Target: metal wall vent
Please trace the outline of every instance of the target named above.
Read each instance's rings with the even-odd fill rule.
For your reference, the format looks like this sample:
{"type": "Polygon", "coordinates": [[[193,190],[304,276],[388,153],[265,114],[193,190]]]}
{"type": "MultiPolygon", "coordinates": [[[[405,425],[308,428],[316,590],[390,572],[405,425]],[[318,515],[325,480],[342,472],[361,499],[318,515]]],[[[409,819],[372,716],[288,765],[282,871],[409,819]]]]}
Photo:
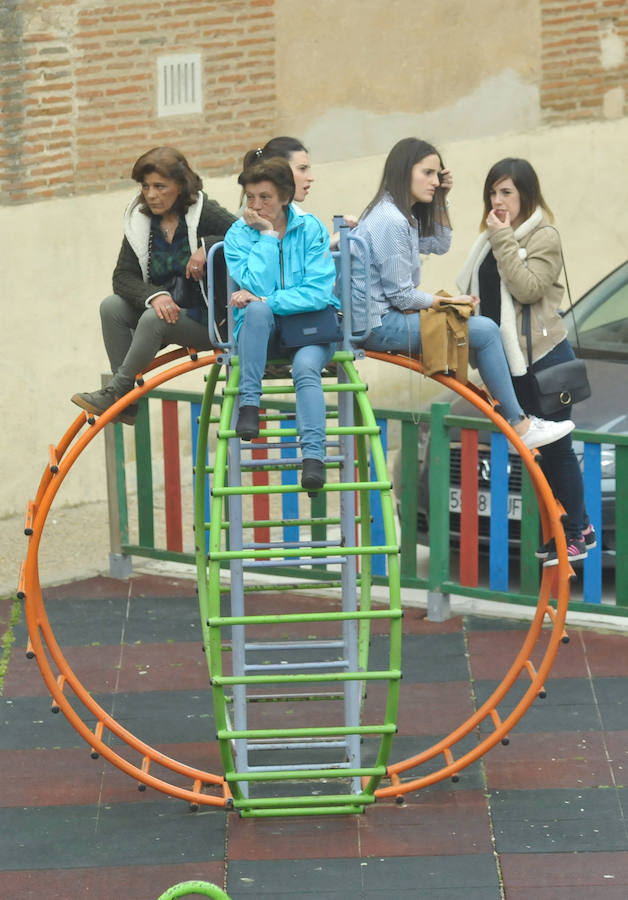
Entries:
{"type": "Polygon", "coordinates": [[[170,54],[158,57],[157,62],[158,92],[158,117],[202,112],[201,69],[201,53],[192,53],[190,54],[170,54]]]}

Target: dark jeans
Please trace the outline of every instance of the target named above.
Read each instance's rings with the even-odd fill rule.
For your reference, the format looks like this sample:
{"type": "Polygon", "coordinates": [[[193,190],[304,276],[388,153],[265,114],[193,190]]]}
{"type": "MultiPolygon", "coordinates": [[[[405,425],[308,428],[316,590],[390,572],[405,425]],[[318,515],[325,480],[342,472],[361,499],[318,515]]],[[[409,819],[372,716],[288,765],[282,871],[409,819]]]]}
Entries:
{"type": "MultiPolygon", "coordinates": [[[[571,435],[567,435],[559,440],[539,448],[542,462],[542,469],[555,496],[564,507],[566,515],[564,527],[567,537],[579,537],[589,522],[584,503],[584,488],[581,470],[573,449],[571,435]]],[[[540,371],[574,358],[575,354],[566,338],[545,356],[533,364],[533,371],[540,371]]],[[[526,376],[512,378],[518,399],[526,413],[539,416],[540,412],[530,391],[526,376]]],[[[571,404],[548,418],[559,421],[570,419],[571,414],[571,404]]]]}

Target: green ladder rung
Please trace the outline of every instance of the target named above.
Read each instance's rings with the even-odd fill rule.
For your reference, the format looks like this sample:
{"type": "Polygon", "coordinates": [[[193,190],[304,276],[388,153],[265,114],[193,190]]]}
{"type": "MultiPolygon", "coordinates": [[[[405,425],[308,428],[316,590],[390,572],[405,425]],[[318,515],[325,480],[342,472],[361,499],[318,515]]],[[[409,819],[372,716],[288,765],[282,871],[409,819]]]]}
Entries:
{"type": "Polygon", "coordinates": [[[322,800],[326,800],[326,808],[348,804],[355,805],[374,805],[375,797],[369,794],[344,795],[310,796],[301,796],[277,798],[250,798],[234,799],[232,808],[243,810],[256,809],[260,810],[277,808],[279,805],[283,808],[292,808],[297,807],[301,808],[322,807],[322,800]]]}
{"type": "Polygon", "coordinates": [[[309,816],[336,815],[347,815],[364,814],[364,809],[363,805],[347,805],[335,807],[320,807],[308,808],[300,807],[295,809],[280,807],[273,809],[256,811],[252,810],[244,810],[240,811],[240,817],[244,819],[255,818],[293,817],[311,815],[309,816]]]}
{"type": "MultiPolygon", "coordinates": [[[[242,467],[242,473],[256,473],[263,472],[265,473],[291,471],[298,471],[302,469],[302,463],[298,462],[294,463],[289,463],[273,464],[273,460],[269,458],[267,462],[262,459],[256,460],[257,465],[248,467],[242,467]]],[[[335,460],[325,463],[326,470],[338,470],[341,464],[335,460]]],[[[213,474],[214,470],[213,466],[207,466],[205,469],[205,474],[213,474]]]]}
{"type": "Polygon", "coordinates": [[[312,683],[354,681],[399,680],[401,676],[401,670],[384,670],[375,672],[347,672],[312,674],[273,675],[255,676],[226,676],[214,675],[211,680],[212,684],[219,686],[257,684],[312,683]]]}
{"type": "MultiPolygon", "coordinates": [[[[351,391],[355,393],[360,392],[365,392],[367,388],[366,384],[343,383],[327,383],[323,382],[322,386],[325,393],[338,393],[351,391]]],[[[280,395],[295,394],[295,388],[293,384],[289,385],[275,385],[263,384],[262,392],[262,396],[280,395]]],[[[234,388],[226,387],[223,392],[223,396],[235,396],[239,395],[239,387],[234,388]]]]}
{"type": "MultiPolygon", "coordinates": [[[[334,768],[289,770],[268,772],[258,772],[250,771],[238,773],[226,773],[225,778],[228,783],[253,782],[316,780],[331,778],[383,777],[387,771],[385,765],[376,767],[367,767],[339,769],[334,768]]],[[[315,799],[320,803],[320,796],[315,799]]]]}
{"type": "MultiPolygon", "coordinates": [[[[331,426],[326,428],[326,436],[353,435],[376,435],[380,434],[381,428],[377,426],[331,426]]],[[[261,437],[284,437],[297,436],[298,433],[296,428],[270,429],[261,429],[258,436],[261,437]]],[[[234,429],[227,429],[218,433],[218,439],[238,438],[234,429]]]]}
{"type": "Polygon", "coordinates": [[[207,558],[211,561],[216,561],[238,559],[250,559],[257,560],[278,558],[283,559],[291,558],[300,559],[315,559],[333,556],[338,557],[372,555],[399,555],[399,546],[395,544],[366,547],[331,547],[309,548],[280,548],[265,550],[254,548],[247,550],[210,550],[207,558]]]}
{"type": "MultiPolygon", "coordinates": [[[[212,487],[211,492],[212,496],[221,497],[227,496],[296,493],[304,493],[308,490],[298,485],[260,485],[254,486],[212,487]]],[[[327,483],[321,488],[317,489],[317,492],[353,491],[391,491],[392,487],[391,481],[385,482],[359,482],[327,483]]]]}
{"type": "Polygon", "coordinates": [[[255,729],[238,731],[226,729],[217,731],[218,740],[248,739],[253,740],[270,738],[274,739],[310,737],[331,737],[358,734],[364,735],[393,734],[397,732],[396,724],[391,724],[356,726],[310,727],[283,729],[255,729]]]}
{"type": "Polygon", "coordinates": [[[208,617],[207,624],[211,627],[219,627],[225,625],[266,624],[299,623],[335,621],[383,619],[399,619],[403,617],[403,611],[399,609],[372,609],[368,610],[342,611],[336,612],[308,613],[260,614],[256,615],[208,617]]]}
{"type": "MultiPolygon", "coordinates": [[[[270,527],[290,527],[309,526],[314,525],[318,526],[329,525],[338,525],[342,522],[339,517],[314,517],[312,518],[272,520],[245,520],[242,524],[243,529],[270,527]]],[[[354,521],[359,522],[361,517],[356,516],[354,521]]],[[[206,523],[208,527],[210,523],[206,523]]],[[[222,523],[227,525],[230,523],[222,523]]]]}

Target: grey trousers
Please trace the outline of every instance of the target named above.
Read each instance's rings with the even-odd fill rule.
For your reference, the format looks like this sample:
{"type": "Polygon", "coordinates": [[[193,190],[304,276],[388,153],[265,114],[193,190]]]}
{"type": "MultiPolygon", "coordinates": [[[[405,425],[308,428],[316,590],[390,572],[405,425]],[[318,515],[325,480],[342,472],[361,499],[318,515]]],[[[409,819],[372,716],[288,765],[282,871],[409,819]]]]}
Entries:
{"type": "Polygon", "coordinates": [[[101,323],[104,343],[114,377],[111,383],[118,395],[122,395],[133,387],[136,375],[148,366],[161,347],[168,344],[193,347],[198,350],[211,349],[208,327],[192,319],[182,310],[176,323],[168,323],[158,317],[152,307],[140,311],[117,295],[111,295],[103,300],[100,306],[101,323]]]}

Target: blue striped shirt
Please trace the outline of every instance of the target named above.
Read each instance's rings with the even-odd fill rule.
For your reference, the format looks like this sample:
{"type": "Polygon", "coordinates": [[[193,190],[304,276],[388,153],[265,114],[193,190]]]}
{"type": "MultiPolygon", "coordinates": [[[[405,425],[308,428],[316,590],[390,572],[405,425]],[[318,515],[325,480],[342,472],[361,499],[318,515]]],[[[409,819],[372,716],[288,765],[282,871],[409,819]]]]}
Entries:
{"type": "MultiPolygon", "coordinates": [[[[370,303],[368,313],[368,324],[370,330],[381,325],[381,320],[392,307],[401,310],[414,310],[428,307],[433,304],[433,295],[418,289],[421,278],[421,255],[444,254],[449,250],[451,242],[451,228],[437,224],[434,225],[435,232],[433,236],[425,237],[419,236],[418,224],[414,218],[412,226],[389,196],[385,195],[382,199],[358,224],[354,232],[367,242],[370,250],[370,303]]],[[[365,282],[363,261],[359,245],[352,243],[352,289],[354,306],[358,307],[365,302],[365,282]]]]}

